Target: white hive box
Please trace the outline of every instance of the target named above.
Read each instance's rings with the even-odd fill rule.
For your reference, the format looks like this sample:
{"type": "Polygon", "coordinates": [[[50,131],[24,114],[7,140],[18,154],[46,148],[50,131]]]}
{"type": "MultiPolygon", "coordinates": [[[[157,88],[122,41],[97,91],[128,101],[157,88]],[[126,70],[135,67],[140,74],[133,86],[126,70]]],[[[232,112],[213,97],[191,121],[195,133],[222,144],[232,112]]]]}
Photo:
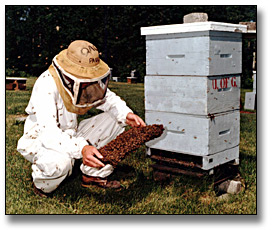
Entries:
{"type": "Polygon", "coordinates": [[[170,112],[175,113],[199,115],[206,115],[240,109],[240,75],[223,75],[221,76],[200,77],[190,76],[145,76],[145,107],[146,111],[170,112]]]}
{"type": "Polygon", "coordinates": [[[146,75],[191,75],[206,76],[226,74],[237,74],[242,72],[241,66],[242,64],[242,32],[247,32],[247,26],[243,25],[215,22],[200,22],[196,23],[180,24],[172,25],[145,27],[141,28],[141,34],[146,36],[146,75]]]}
{"type": "Polygon", "coordinates": [[[214,117],[204,116],[199,116],[183,114],[172,113],[153,111],[146,111],[146,120],[147,124],[163,124],[166,131],[162,137],[156,140],[147,143],[147,147],[157,149],[199,156],[204,156],[216,154],[225,150],[234,148],[239,145],[240,117],[239,111],[218,114],[214,117]]]}

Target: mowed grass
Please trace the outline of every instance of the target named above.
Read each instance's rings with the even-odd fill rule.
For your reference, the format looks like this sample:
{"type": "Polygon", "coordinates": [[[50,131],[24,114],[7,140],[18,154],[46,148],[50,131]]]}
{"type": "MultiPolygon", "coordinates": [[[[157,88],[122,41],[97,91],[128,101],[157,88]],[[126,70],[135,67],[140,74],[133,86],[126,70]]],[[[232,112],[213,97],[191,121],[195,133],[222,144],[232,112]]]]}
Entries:
{"type": "MultiPolygon", "coordinates": [[[[33,188],[31,176],[31,164],[24,159],[16,150],[17,141],[23,133],[24,122],[16,121],[17,117],[25,115],[24,111],[30,97],[32,88],[36,78],[29,78],[26,91],[6,91],[6,214],[256,214],[256,114],[241,114],[240,172],[242,178],[243,190],[237,195],[230,195],[229,200],[219,200],[214,191],[212,181],[205,178],[199,179],[187,176],[179,176],[164,183],[156,182],[153,178],[152,161],[146,157],[144,146],[132,154],[123,161],[112,177],[120,180],[123,186],[122,191],[107,190],[94,187],[88,188],[81,187],[80,160],[76,162],[73,175],[64,182],[51,198],[41,198],[33,193],[33,188]]],[[[111,83],[110,88],[125,100],[130,107],[140,116],[144,119],[144,84],[111,83]]],[[[91,115],[95,115],[99,112],[93,109],[87,115],[79,117],[79,120],[91,115]]]]}

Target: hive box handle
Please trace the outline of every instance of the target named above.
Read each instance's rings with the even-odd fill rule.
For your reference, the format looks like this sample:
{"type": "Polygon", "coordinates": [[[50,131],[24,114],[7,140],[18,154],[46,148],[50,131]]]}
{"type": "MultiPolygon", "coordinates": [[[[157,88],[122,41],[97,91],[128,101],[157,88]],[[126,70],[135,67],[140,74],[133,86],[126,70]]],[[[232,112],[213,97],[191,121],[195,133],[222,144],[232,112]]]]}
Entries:
{"type": "Polygon", "coordinates": [[[181,54],[177,55],[168,55],[167,54],[166,59],[174,59],[181,58],[185,58],[185,54],[181,54]]]}
{"type": "Polygon", "coordinates": [[[232,58],[232,54],[220,54],[220,58],[232,58]]]}
{"type": "Polygon", "coordinates": [[[230,133],[230,129],[226,129],[228,130],[220,131],[219,133],[220,137],[222,135],[229,134],[230,133]]]}

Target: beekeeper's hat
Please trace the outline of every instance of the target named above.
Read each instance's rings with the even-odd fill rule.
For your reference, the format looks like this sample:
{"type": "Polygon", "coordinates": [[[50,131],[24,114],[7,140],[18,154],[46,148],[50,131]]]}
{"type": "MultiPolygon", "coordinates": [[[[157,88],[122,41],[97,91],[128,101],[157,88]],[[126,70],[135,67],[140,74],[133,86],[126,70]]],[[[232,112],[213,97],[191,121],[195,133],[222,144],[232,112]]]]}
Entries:
{"type": "Polygon", "coordinates": [[[60,94],[68,111],[79,114],[83,114],[91,108],[100,105],[103,101],[106,93],[110,72],[108,65],[99,58],[99,53],[96,47],[92,44],[86,41],[78,40],[71,43],[68,48],[60,52],[53,60],[52,66],[49,69],[53,76],[60,94]]]}
{"type": "Polygon", "coordinates": [[[69,73],[79,78],[84,79],[92,79],[99,78],[104,75],[109,73],[110,70],[107,64],[100,59],[99,56],[98,49],[92,44],[86,41],[82,40],[76,40],[69,45],[68,49],[63,50],[56,56],[56,60],[60,67],[69,73]]]}

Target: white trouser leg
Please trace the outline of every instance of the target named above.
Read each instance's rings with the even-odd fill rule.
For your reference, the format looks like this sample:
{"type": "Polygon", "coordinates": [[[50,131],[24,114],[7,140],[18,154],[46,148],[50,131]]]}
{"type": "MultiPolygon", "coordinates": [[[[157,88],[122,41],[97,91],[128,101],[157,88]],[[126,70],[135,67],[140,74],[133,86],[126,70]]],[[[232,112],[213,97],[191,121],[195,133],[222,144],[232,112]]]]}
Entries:
{"type": "MultiPolygon", "coordinates": [[[[124,128],[118,124],[116,120],[110,116],[110,114],[106,112],[98,115],[94,117],[81,121],[79,125],[78,130],[77,136],[81,136],[88,140],[92,145],[98,149],[102,147],[114,139],[120,134],[124,131],[124,128]]],[[[103,178],[109,176],[113,171],[113,167],[108,164],[104,167],[100,169],[91,167],[83,164],[80,167],[83,174],[90,176],[99,177],[103,178]]]]}
{"type": "Polygon", "coordinates": [[[74,159],[69,156],[68,154],[46,149],[42,147],[38,154],[35,155],[33,159],[32,169],[33,171],[32,173],[33,181],[36,187],[44,192],[49,193],[55,190],[66,177],[71,175],[74,163],[74,159]]]}

